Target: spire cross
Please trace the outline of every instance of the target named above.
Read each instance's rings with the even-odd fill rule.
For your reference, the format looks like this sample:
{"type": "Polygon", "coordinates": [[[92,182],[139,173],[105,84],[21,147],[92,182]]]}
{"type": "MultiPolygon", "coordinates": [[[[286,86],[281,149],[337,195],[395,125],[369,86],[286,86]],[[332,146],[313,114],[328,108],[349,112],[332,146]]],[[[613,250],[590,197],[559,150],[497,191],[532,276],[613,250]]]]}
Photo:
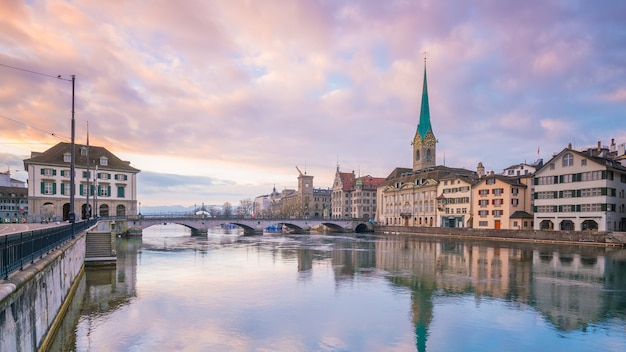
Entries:
{"type": "Polygon", "coordinates": [[[423,52],[424,56],[424,60],[426,63],[426,61],[427,57],[426,59],[427,51],[425,51],[423,52]]]}

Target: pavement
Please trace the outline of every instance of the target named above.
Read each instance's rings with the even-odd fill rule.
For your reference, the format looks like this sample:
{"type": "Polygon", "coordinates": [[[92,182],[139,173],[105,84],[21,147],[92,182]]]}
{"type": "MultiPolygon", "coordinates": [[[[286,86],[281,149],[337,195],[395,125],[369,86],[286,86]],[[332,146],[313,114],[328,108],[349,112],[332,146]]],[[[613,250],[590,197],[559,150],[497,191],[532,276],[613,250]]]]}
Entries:
{"type": "Polygon", "coordinates": [[[30,231],[39,229],[59,226],[67,224],[66,222],[52,222],[48,223],[42,223],[44,224],[38,223],[0,223],[0,236],[15,233],[30,231]]]}

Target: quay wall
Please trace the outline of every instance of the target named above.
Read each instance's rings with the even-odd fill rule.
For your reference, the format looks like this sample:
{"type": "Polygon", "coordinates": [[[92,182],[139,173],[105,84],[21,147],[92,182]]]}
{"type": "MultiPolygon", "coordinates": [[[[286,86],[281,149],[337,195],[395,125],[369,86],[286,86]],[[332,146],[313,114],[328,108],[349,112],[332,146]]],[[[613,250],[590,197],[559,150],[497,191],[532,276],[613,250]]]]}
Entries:
{"type": "Polygon", "coordinates": [[[58,314],[64,306],[75,281],[83,272],[86,247],[85,242],[86,235],[82,233],[34,262],[36,263],[25,266],[23,271],[18,271],[11,274],[8,280],[0,280],[0,351],[35,351],[41,349],[45,345],[58,314]]]}
{"type": "Polygon", "coordinates": [[[541,242],[566,243],[577,243],[607,245],[616,245],[621,243],[614,243],[607,239],[607,235],[603,232],[583,231],[547,231],[525,230],[507,230],[460,228],[434,227],[388,226],[379,225],[375,227],[375,233],[392,234],[413,234],[456,237],[466,238],[500,240],[541,242]]]}

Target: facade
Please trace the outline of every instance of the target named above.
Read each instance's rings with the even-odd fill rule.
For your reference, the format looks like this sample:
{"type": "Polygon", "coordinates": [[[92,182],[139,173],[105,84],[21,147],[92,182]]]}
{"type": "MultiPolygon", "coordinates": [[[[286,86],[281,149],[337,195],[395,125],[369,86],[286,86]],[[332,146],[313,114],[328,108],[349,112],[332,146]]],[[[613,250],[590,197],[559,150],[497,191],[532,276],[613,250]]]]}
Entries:
{"type": "Polygon", "coordinates": [[[582,152],[575,151],[569,146],[556,155],[536,172],[534,179],[534,226],[536,230],[612,231],[626,231],[626,167],[620,163],[619,151],[614,148],[602,148],[599,142],[597,148],[590,148],[582,152]]]}
{"type": "Polygon", "coordinates": [[[303,173],[298,169],[299,173],[298,180],[298,191],[285,189],[280,194],[274,191],[270,197],[270,209],[273,216],[280,217],[305,217],[326,218],[330,217],[331,189],[315,189],[313,186],[313,176],[303,173]]]}
{"type": "Polygon", "coordinates": [[[477,182],[477,178],[473,175],[469,176],[451,173],[442,177],[439,181],[437,192],[438,221],[440,227],[467,227],[471,215],[472,189],[473,185],[477,182]]]}
{"type": "Polygon", "coordinates": [[[0,186],[0,223],[9,223],[26,222],[28,215],[28,189],[24,187],[20,187],[0,186]]]}
{"type": "MultiPolygon", "coordinates": [[[[75,203],[74,208],[77,220],[88,218],[92,215],[96,216],[121,216],[137,214],[137,174],[141,171],[130,166],[130,162],[121,160],[105,148],[75,144],[75,203]],[[95,213],[89,210],[96,209],[95,213]],[[89,196],[89,204],[86,203],[89,196]]],[[[42,153],[32,152],[31,158],[24,160],[24,166],[28,174],[28,205],[31,221],[41,221],[45,220],[56,221],[68,220],[70,211],[70,191],[71,143],[60,143],[42,153]]]]}
{"type": "Polygon", "coordinates": [[[368,220],[373,218],[376,213],[377,187],[386,179],[379,177],[373,177],[369,175],[361,177],[356,177],[354,171],[350,173],[340,172],[338,165],[337,167],[332,192],[331,202],[332,218],[356,218],[368,220]]]}
{"type": "Polygon", "coordinates": [[[532,216],[529,212],[531,206],[527,202],[526,192],[528,188],[527,184],[531,178],[527,176],[525,177],[508,177],[491,173],[481,178],[472,189],[473,227],[479,229],[532,229],[532,216]]]}
{"type": "Polygon", "coordinates": [[[539,159],[533,164],[522,163],[510,166],[504,169],[502,175],[510,177],[523,176],[527,176],[535,173],[537,169],[543,165],[543,160],[539,159]]]}
{"type": "MultiPolygon", "coordinates": [[[[465,169],[453,168],[439,165],[429,169],[415,171],[405,168],[396,168],[377,189],[378,208],[376,220],[383,225],[408,226],[423,226],[430,227],[449,226],[451,222],[445,222],[446,209],[445,200],[438,196],[441,182],[445,180],[470,180],[476,178],[476,173],[465,169]]],[[[458,205],[448,207],[448,220],[452,208],[456,215],[456,209],[462,209],[464,203],[469,209],[469,205],[465,199],[460,199],[458,205]]],[[[459,228],[461,221],[465,227],[466,214],[455,217],[455,226],[459,228]]],[[[458,198],[454,196],[449,198],[458,198]]]]}

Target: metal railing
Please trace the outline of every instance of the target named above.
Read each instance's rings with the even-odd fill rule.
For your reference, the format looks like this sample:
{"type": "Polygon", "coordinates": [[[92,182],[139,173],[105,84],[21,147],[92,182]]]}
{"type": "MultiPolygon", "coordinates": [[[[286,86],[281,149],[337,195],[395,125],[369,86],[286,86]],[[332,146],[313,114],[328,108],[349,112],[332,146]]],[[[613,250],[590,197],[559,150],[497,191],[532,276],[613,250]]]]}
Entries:
{"type": "Polygon", "coordinates": [[[78,222],[61,226],[5,235],[0,237],[0,277],[7,281],[9,274],[17,270],[23,270],[24,265],[31,264],[38,258],[42,258],[46,254],[71,239],[74,235],[83,231],[96,223],[96,219],[78,222]]]}

